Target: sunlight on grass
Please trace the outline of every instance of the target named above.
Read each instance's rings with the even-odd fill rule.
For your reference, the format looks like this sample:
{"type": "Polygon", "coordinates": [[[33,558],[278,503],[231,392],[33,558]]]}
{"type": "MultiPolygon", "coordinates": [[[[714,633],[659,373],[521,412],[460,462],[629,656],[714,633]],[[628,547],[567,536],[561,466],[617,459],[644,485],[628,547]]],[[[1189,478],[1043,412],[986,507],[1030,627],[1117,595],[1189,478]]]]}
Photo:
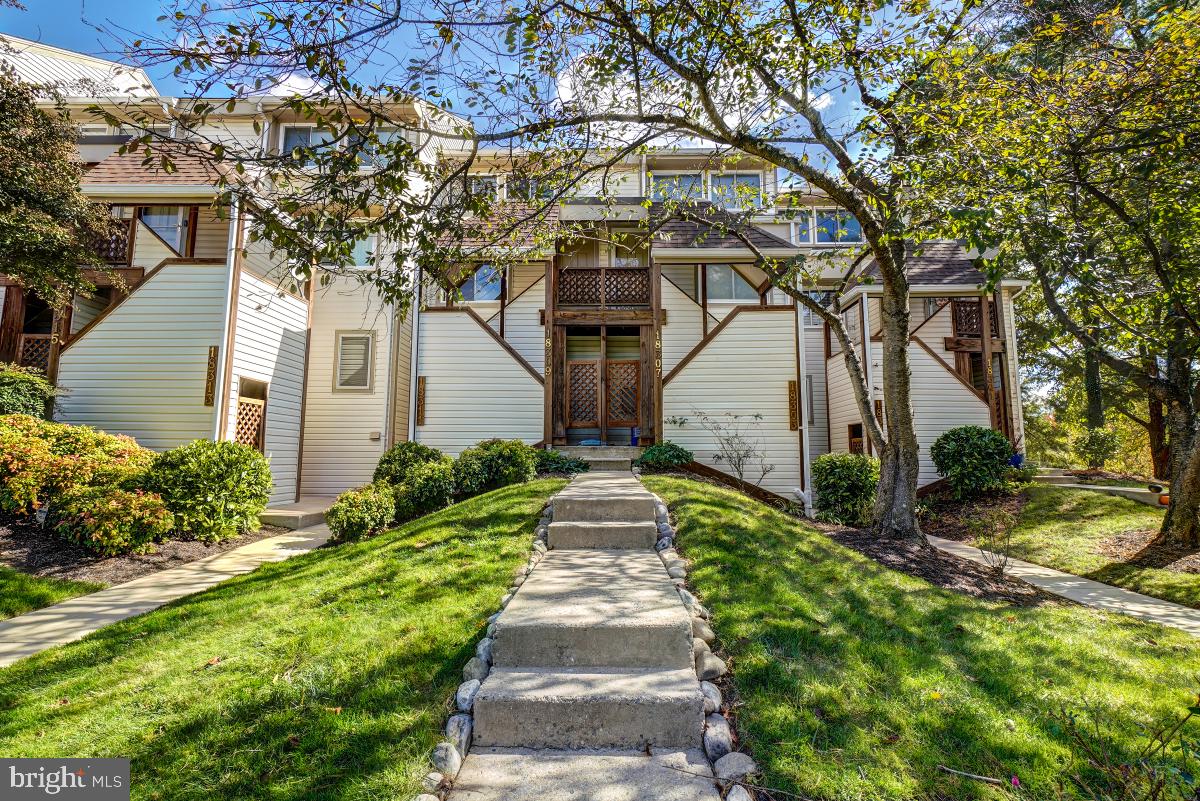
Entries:
{"type": "Polygon", "coordinates": [[[693,563],[689,579],[714,616],[714,627],[731,664],[738,694],[735,707],[740,734],[766,772],[765,785],[813,799],[1007,798],[1009,791],[941,773],[938,765],[1009,780],[1015,774],[1031,797],[1053,797],[1066,770],[1085,770],[1050,716],[1061,707],[1094,701],[1108,718],[1102,727],[1116,752],[1127,757],[1142,743],[1136,723],[1161,720],[1182,712],[1192,700],[1190,680],[1200,674],[1200,646],[1182,633],[1065,604],[1020,608],[982,602],[891,571],[838,545],[801,522],[729,490],[686,479],[655,476],[644,482],[667,501],[679,523],[679,549],[693,563]]]}
{"type": "Polygon", "coordinates": [[[566,482],[545,479],[488,493],[367,541],[326,548],[261,568],[136,619],[105,628],[83,641],[46,652],[0,672],[0,752],[6,756],[131,756],[134,799],[409,799],[417,792],[464,665],[515,571],[528,556],[534,524],[546,499],[566,482]]]}
{"type": "Polygon", "coordinates": [[[4,566],[0,566],[0,621],[11,617],[58,603],[67,599],[102,589],[104,585],[90,582],[72,581],[32,576],[4,566]]]}

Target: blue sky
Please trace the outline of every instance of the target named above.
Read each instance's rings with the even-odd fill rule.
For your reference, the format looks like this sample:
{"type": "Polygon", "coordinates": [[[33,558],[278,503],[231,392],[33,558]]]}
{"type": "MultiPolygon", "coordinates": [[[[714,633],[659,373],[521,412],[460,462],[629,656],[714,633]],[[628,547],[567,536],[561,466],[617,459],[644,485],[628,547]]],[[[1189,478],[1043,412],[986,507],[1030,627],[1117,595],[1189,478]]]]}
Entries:
{"type": "MultiPolygon", "coordinates": [[[[121,54],[113,52],[115,45],[113,32],[127,39],[135,38],[134,33],[160,30],[156,19],[163,13],[161,4],[156,0],[21,0],[26,7],[24,11],[7,8],[0,9],[0,33],[7,34],[122,62],[121,54]]],[[[165,66],[150,70],[150,76],[161,93],[170,94],[181,91],[165,66]]]]}

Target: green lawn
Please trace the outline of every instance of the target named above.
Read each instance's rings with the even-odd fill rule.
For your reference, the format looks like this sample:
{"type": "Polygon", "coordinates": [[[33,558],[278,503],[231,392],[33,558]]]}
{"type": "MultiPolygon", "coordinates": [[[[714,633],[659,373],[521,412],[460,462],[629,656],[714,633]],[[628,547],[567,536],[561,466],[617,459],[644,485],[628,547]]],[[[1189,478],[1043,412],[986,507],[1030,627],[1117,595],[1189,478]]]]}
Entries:
{"type": "Polygon", "coordinates": [[[566,482],[542,480],[489,493],[367,541],[328,548],[270,565],[130,621],[108,627],[82,641],[48,651],[0,671],[0,754],[7,756],[131,756],[134,799],[409,799],[417,792],[467,660],[517,568],[528,556],[533,530],[544,501],[566,482]]]}
{"type": "Polygon", "coordinates": [[[1200,607],[1200,575],[1120,562],[1099,550],[1102,543],[1122,533],[1158,529],[1164,514],[1161,510],[1130,500],[1097,492],[1033,485],[1027,490],[1029,501],[1020,514],[1011,533],[1010,553],[1015,557],[1193,607],[1200,607]]]}
{"type": "Polygon", "coordinates": [[[1136,723],[1173,719],[1194,702],[1194,677],[1200,675],[1200,643],[1182,633],[1057,602],[1027,609],[987,603],[891,571],[838,545],[805,524],[729,490],[681,478],[655,476],[644,482],[667,501],[678,521],[680,550],[693,562],[689,580],[714,614],[714,627],[733,670],[738,731],[765,772],[765,785],[804,797],[823,799],[970,799],[1010,797],[1008,790],[947,775],[938,765],[1007,780],[1016,774],[1028,798],[1056,798],[1056,783],[1070,771],[1087,770],[1050,713],[1094,703],[1109,748],[1126,758],[1143,742],[1136,723]]]}
{"type": "Polygon", "coordinates": [[[0,564],[0,621],[23,613],[51,605],[76,596],[102,589],[104,585],[88,582],[71,581],[31,576],[0,564]]]}

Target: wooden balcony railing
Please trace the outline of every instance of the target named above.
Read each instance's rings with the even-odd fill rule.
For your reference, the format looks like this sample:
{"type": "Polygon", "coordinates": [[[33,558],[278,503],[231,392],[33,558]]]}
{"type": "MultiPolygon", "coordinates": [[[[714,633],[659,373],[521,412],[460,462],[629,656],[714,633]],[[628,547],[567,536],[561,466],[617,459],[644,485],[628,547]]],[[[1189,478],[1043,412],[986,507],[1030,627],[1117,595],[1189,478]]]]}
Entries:
{"type": "MultiPolygon", "coordinates": [[[[954,333],[956,337],[980,337],[982,329],[982,309],[981,302],[977,300],[954,300],[952,305],[954,333]]],[[[990,308],[991,312],[990,319],[993,338],[1000,338],[999,326],[994,304],[990,308]]]]}
{"type": "Polygon", "coordinates": [[[566,269],[559,272],[557,304],[567,306],[623,307],[649,305],[651,301],[651,282],[649,270],[621,268],[566,269]]]}
{"type": "Polygon", "coordinates": [[[129,263],[134,219],[121,222],[119,227],[114,226],[113,233],[106,239],[100,239],[95,244],[96,253],[107,263],[113,265],[124,265],[129,263]]]}
{"type": "Polygon", "coordinates": [[[48,334],[21,334],[18,343],[18,364],[24,367],[32,367],[47,372],[49,367],[52,335],[48,334]]]}

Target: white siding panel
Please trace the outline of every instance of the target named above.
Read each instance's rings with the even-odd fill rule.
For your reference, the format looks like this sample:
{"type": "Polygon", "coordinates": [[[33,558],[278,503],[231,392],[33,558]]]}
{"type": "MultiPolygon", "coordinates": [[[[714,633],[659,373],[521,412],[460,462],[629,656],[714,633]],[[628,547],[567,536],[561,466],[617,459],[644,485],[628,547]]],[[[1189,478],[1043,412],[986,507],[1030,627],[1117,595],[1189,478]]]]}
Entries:
{"type": "MultiPolygon", "coordinates": [[[[806,396],[804,414],[807,427],[807,439],[809,446],[810,459],[829,452],[828,420],[829,406],[825,377],[824,337],[822,327],[805,327],[804,335],[805,374],[812,377],[810,398],[806,396]]],[[[806,383],[805,390],[807,394],[809,388],[806,383]]]]}
{"type": "Polygon", "coordinates": [[[171,248],[163,243],[141,220],[136,220],[135,225],[133,250],[131,263],[133,267],[139,267],[145,270],[153,269],[165,259],[170,258],[179,258],[179,254],[175,253],[171,248]]]}
{"type": "Polygon", "coordinates": [[[541,322],[540,314],[545,306],[545,280],[543,275],[505,308],[505,338],[521,356],[525,358],[537,371],[542,372],[544,368],[545,356],[545,329],[541,322]]]}
{"type": "Polygon", "coordinates": [[[929,456],[930,448],[939,435],[951,428],[963,425],[990,427],[990,414],[985,404],[919,346],[911,345],[908,352],[912,377],[912,400],[914,411],[914,424],[920,450],[920,471],[918,483],[922,486],[939,478],[929,456]]]}
{"type": "Polygon", "coordinates": [[[461,313],[421,313],[418,352],[418,374],[426,379],[424,425],[416,427],[418,441],[454,455],[482,440],[494,437],[521,439],[532,444],[543,439],[543,386],[471,318],[461,313]]]}
{"type": "Polygon", "coordinates": [[[410,309],[403,320],[397,322],[394,347],[393,388],[394,396],[392,430],[392,442],[408,441],[409,432],[411,392],[412,330],[417,311],[410,309]]]}
{"type": "Polygon", "coordinates": [[[305,413],[301,491],[305,495],[332,495],[370,481],[387,441],[388,422],[392,312],[373,291],[351,278],[339,278],[315,292],[313,300],[305,413]],[[374,379],[371,391],[334,390],[336,335],[338,331],[371,331],[375,333],[374,379]]]}
{"type": "Polygon", "coordinates": [[[849,374],[842,356],[832,356],[826,363],[829,445],[830,452],[847,452],[849,448],[848,426],[862,422],[854,396],[849,374]]]}
{"type": "Polygon", "coordinates": [[[232,377],[229,393],[229,415],[226,437],[232,439],[235,435],[240,378],[264,382],[268,385],[264,451],[270,463],[274,485],[271,502],[291,502],[295,497],[299,452],[301,403],[303,392],[305,345],[307,333],[307,304],[302,300],[277,290],[273,285],[243,271],[240,284],[234,342],[232,377]]]}
{"type": "Polygon", "coordinates": [[[1023,410],[1021,402],[1021,386],[1019,368],[1019,345],[1015,323],[1015,308],[1012,291],[1004,291],[1003,296],[1003,306],[1004,334],[1007,349],[1006,358],[1008,373],[1006,380],[1009,390],[1010,407],[1012,411],[1014,434],[1017,449],[1023,452],[1025,448],[1023,420],[1023,410]]]}
{"type": "Polygon", "coordinates": [[[59,385],[67,391],[57,402],[57,418],[69,423],[90,425],[114,433],[128,434],[154,450],[163,450],[197,439],[212,438],[216,409],[203,403],[208,350],[213,344],[223,348],[223,326],[226,307],[227,269],[222,265],[171,264],[160,270],[81,338],[62,351],[59,369],[59,385]]]}
{"type": "Polygon", "coordinates": [[[703,338],[702,309],[699,305],[673,284],[669,282],[662,282],[662,305],[666,313],[666,325],[662,327],[662,373],[666,374],[703,338]]]}
{"type": "MultiPolygon", "coordinates": [[[[108,299],[99,296],[86,297],[82,295],[75,295],[72,302],[72,309],[70,321],[70,333],[73,335],[77,333],[86,325],[98,316],[108,306],[108,299]]],[[[3,303],[3,288],[0,288],[0,307],[3,303]]]]}
{"type": "Polygon", "coordinates": [[[743,415],[761,414],[763,418],[754,431],[768,462],[776,466],[763,482],[764,487],[784,496],[800,486],[799,432],[789,429],[788,381],[796,379],[795,314],[790,310],[742,312],[663,388],[663,420],[675,417],[688,418],[685,425],[664,423],[666,438],[692,450],[700,462],[728,472],[728,466],[715,462],[716,444],[713,437],[696,423],[697,410],[717,418],[728,412],[743,415]]]}
{"type": "Polygon", "coordinates": [[[226,258],[229,244],[230,222],[227,208],[224,217],[219,217],[217,210],[210,207],[202,206],[198,208],[196,233],[196,243],[194,257],[198,259],[226,258]]]}

